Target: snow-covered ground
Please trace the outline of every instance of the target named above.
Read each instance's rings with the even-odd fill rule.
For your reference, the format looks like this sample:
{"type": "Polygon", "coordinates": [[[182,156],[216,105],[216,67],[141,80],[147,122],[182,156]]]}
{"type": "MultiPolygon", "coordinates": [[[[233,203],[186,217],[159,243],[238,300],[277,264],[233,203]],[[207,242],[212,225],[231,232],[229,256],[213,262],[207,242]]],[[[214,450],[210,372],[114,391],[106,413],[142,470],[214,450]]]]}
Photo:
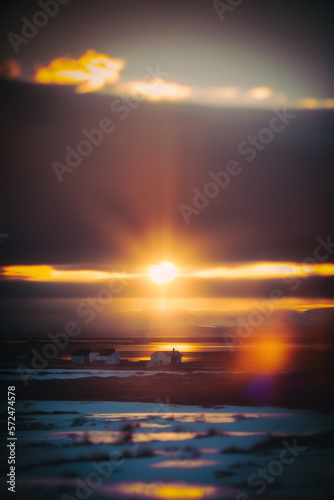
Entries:
{"type": "Polygon", "coordinates": [[[111,499],[234,499],[238,500],[292,498],[296,500],[326,497],[330,478],[331,450],[328,443],[333,434],[333,417],[312,412],[265,407],[261,408],[228,406],[205,409],[194,406],[170,405],[159,401],[152,403],[98,402],[22,401],[17,404],[17,453],[18,459],[17,482],[20,498],[40,498],[69,500],[74,498],[111,499]],[[259,470],[267,472],[267,479],[259,478],[259,470]]]}
{"type": "MultiPolygon", "coordinates": [[[[159,374],[178,375],[185,375],[189,372],[175,371],[166,371],[158,370],[160,371],[148,370],[112,370],[90,369],[57,369],[49,368],[46,370],[35,370],[35,373],[29,372],[29,380],[65,380],[98,377],[105,378],[114,377],[118,377],[122,378],[131,376],[142,377],[150,376],[159,374]]],[[[10,380],[20,380],[22,377],[18,369],[4,369],[0,371],[0,380],[6,380],[10,377],[10,380]]],[[[192,374],[206,373],[211,374],[220,374],[237,373],[239,372],[219,371],[191,371],[192,374]]]]}

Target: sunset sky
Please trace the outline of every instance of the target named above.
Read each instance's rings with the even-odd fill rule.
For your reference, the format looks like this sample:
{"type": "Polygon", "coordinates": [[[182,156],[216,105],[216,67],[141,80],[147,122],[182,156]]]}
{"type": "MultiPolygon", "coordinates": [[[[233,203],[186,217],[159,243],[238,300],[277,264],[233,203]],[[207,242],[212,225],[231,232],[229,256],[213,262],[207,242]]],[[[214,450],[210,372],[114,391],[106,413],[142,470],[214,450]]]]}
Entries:
{"type": "Polygon", "coordinates": [[[0,287],[2,320],[6,334],[60,328],[69,320],[76,320],[88,329],[154,332],[154,328],[177,328],[187,334],[189,325],[211,327],[236,324],[236,318],[267,304],[277,312],[265,320],[274,323],[278,316],[334,307],[333,156],[334,95],[330,24],[326,2],[243,2],[220,19],[211,1],[178,2],[94,1],[70,0],[33,35],[24,39],[22,25],[41,10],[37,2],[4,2],[6,14],[1,21],[0,84],[2,114],[1,129],[1,202],[0,287]],[[166,261],[175,267],[155,267],[166,261]]]}

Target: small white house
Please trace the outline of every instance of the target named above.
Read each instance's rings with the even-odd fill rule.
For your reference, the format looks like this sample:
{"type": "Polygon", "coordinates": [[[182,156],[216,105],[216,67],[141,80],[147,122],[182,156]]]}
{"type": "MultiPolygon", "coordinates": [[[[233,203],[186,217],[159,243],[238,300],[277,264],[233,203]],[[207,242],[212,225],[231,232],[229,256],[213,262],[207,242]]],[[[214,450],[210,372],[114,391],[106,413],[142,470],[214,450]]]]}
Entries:
{"type": "Polygon", "coordinates": [[[71,363],[76,364],[88,364],[90,361],[90,355],[91,351],[88,349],[78,349],[71,354],[71,363]]]}
{"type": "Polygon", "coordinates": [[[89,357],[89,362],[91,363],[95,361],[96,361],[97,357],[99,356],[99,352],[90,352],[89,357]]]}
{"type": "Polygon", "coordinates": [[[119,364],[120,362],[120,357],[118,352],[113,349],[104,349],[106,350],[101,350],[94,359],[94,361],[103,361],[107,365],[119,364]]]}
{"type": "Polygon", "coordinates": [[[92,364],[99,362],[103,362],[107,365],[118,364],[120,363],[120,358],[119,353],[114,350],[116,349],[108,349],[102,350],[98,352],[97,351],[93,352],[88,349],[78,349],[72,353],[71,358],[71,362],[74,364],[83,364],[87,365],[92,364]]]}
{"type": "Polygon", "coordinates": [[[174,366],[178,365],[182,363],[182,354],[174,349],[171,351],[157,351],[150,355],[151,360],[148,362],[147,366],[148,368],[166,366],[174,366]]]}

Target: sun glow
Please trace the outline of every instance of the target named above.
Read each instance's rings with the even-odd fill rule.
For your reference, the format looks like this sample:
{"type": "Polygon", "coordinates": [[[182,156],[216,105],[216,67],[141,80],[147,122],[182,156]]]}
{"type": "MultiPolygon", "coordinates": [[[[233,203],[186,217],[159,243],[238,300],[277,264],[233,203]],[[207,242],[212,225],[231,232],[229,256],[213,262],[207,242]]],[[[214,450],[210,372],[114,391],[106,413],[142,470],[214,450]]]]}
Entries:
{"type": "Polygon", "coordinates": [[[157,265],[153,265],[150,269],[149,275],[152,281],[159,284],[168,282],[172,280],[173,280],[177,273],[176,268],[171,263],[167,262],[161,262],[161,263],[157,265]]]}

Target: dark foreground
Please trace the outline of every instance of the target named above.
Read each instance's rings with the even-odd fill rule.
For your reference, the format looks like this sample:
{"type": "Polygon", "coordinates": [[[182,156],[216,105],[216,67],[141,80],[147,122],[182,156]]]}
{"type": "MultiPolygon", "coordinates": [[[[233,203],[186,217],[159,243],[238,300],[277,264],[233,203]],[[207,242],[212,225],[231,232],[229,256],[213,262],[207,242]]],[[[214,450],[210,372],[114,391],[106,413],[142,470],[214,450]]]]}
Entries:
{"type": "Polygon", "coordinates": [[[171,404],[198,405],[204,407],[211,407],[219,405],[263,405],[278,406],[287,408],[316,409],[324,411],[329,411],[334,408],[334,381],[333,373],[325,372],[294,372],[270,374],[215,372],[208,372],[190,373],[183,372],[157,373],[146,375],[128,372],[129,376],[123,377],[111,375],[105,378],[90,376],[85,378],[73,379],[69,373],[68,379],[60,379],[43,380],[43,373],[39,379],[31,379],[26,386],[22,381],[8,379],[8,385],[16,385],[17,400],[40,400],[125,401],[154,402],[158,400],[171,404]]]}

